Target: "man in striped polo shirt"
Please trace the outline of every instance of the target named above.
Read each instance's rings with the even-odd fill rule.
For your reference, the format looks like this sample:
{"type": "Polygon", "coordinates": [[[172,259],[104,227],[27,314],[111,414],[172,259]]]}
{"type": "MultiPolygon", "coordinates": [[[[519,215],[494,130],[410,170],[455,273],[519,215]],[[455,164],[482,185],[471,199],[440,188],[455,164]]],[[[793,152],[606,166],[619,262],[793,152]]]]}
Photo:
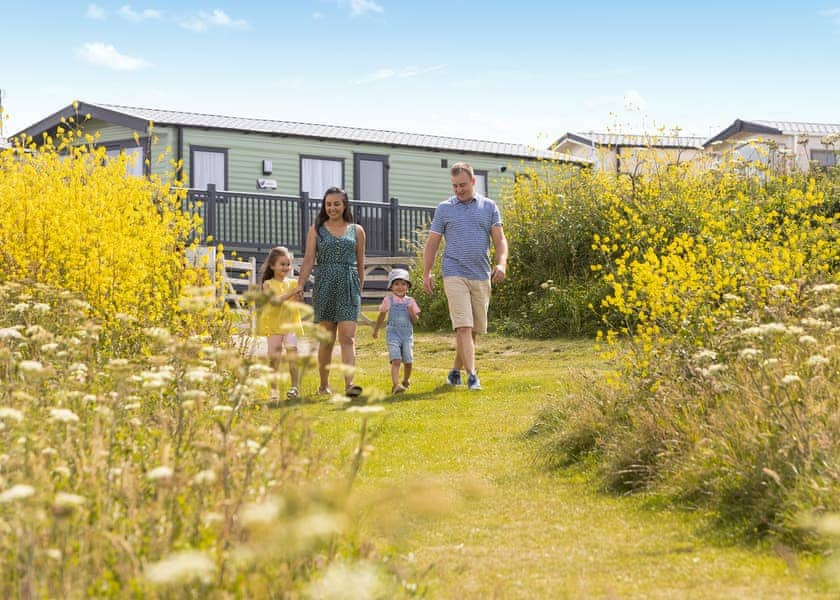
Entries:
{"type": "Polygon", "coordinates": [[[446,239],[442,260],[442,278],[453,328],[456,333],[456,353],[452,369],[446,377],[449,385],[462,385],[461,368],[466,371],[468,389],[480,391],[481,387],[475,366],[475,334],[486,333],[488,309],[492,284],[505,280],[508,248],[498,207],[491,199],[475,194],[475,178],[472,165],[461,162],[453,165],[450,172],[454,195],[437,206],[423,253],[423,285],[428,294],[434,289],[434,280],[431,273],[442,237],[446,239]],[[489,246],[491,238],[494,246],[496,265],[491,269],[489,246]]]}

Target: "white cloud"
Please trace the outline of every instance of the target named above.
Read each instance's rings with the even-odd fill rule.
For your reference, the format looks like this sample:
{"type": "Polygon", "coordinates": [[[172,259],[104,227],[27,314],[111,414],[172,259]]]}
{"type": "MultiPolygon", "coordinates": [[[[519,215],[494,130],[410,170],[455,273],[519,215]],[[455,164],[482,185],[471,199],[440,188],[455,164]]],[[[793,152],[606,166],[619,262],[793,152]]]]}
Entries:
{"type": "Polygon", "coordinates": [[[181,27],[192,31],[201,32],[205,31],[211,27],[218,27],[242,29],[248,27],[247,21],[243,19],[233,19],[223,11],[215,8],[211,13],[200,11],[197,15],[185,19],[180,23],[181,27]]]}
{"type": "Polygon", "coordinates": [[[350,10],[351,8],[351,14],[355,16],[370,12],[383,13],[384,11],[383,7],[379,4],[372,0],[349,0],[350,10]]]}
{"type": "Polygon", "coordinates": [[[91,64],[121,71],[131,71],[151,66],[151,63],[139,58],[132,57],[121,53],[112,45],[99,42],[87,42],[77,52],[78,57],[91,64]]]}
{"type": "Polygon", "coordinates": [[[831,20],[835,24],[840,25],[840,8],[831,8],[831,9],[820,10],[820,15],[826,17],[831,20]]]}
{"type": "Polygon", "coordinates": [[[118,12],[120,16],[128,20],[137,22],[146,20],[161,19],[163,14],[160,11],[152,9],[144,9],[140,12],[134,11],[130,5],[123,5],[118,12]]]}
{"type": "Polygon", "coordinates": [[[359,85],[394,78],[410,78],[429,73],[445,69],[447,65],[444,64],[427,67],[406,66],[398,70],[390,68],[385,68],[379,69],[359,79],[352,81],[353,84],[359,85]]]}
{"type": "Polygon", "coordinates": [[[89,4],[86,11],[85,16],[87,19],[96,20],[105,20],[105,13],[104,9],[95,4],[89,4]]]}

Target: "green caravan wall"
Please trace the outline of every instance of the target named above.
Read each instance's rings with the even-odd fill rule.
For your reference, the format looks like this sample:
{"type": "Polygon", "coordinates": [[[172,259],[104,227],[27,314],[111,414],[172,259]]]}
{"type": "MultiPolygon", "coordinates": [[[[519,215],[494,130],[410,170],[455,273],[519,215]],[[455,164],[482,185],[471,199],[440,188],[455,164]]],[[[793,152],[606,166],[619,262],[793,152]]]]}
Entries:
{"type": "Polygon", "coordinates": [[[190,151],[191,146],[228,149],[228,190],[244,192],[258,192],[257,183],[258,178],[270,178],[277,181],[278,187],[272,193],[297,196],[300,191],[300,159],[301,155],[342,159],[344,164],[344,185],[352,199],[354,180],[354,153],[388,156],[390,167],[388,197],[398,197],[402,204],[435,205],[452,194],[447,168],[441,168],[441,160],[447,160],[449,165],[459,161],[470,162],[476,169],[488,171],[489,195],[498,199],[503,180],[512,181],[513,173],[522,169],[523,161],[516,157],[481,154],[463,154],[406,147],[274,135],[221,130],[203,130],[184,127],[184,163],[189,183],[190,151]],[[272,161],[273,171],[270,175],[262,175],[262,162],[265,158],[272,161]],[[502,166],[508,167],[505,173],[499,172],[502,166]]]}
{"type": "MultiPolygon", "coordinates": [[[[174,172],[170,161],[175,159],[175,151],[174,138],[170,127],[154,126],[152,134],[152,141],[151,154],[147,158],[151,161],[152,173],[165,177],[169,176],[174,172]]],[[[83,127],[86,133],[94,134],[99,133],[97,143],[103,145],[114,142],[126,142],[133,145],[135,130],[122,126],[95,119],[86,122],[83,127]]],[[[136,131],[138,136],[145,137],[147,132],[141,131],[136,131]]]]}

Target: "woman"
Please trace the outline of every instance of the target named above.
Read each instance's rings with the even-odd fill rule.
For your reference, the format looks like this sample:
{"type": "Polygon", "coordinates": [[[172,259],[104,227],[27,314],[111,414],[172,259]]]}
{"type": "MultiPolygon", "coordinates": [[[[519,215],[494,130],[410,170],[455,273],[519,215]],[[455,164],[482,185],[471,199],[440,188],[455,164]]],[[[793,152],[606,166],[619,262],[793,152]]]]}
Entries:
{"type": "Polygon", "coordinates": [[[359,396],[362,391],[361,387],[353,383],[353,369],[355,365],[355,340],[356,324],[361,310],[361,291],[364,281],[364,253],[366,237],[362,227],[354,223],[346,192],[338,187],[331,187],[325,193],[320,211],[313,226],[308,230],[304,258],[299,272],[298,287],[302,291],[317,259],[313,296],[314,320],[328,333],[318,346],[318,361],[320,380],[319,394],[330,394],[329,381],[329,367],[337,335],[340,346],[342,363],[350,367],[345,374],[345,394],[350,397],[359,396]]]}

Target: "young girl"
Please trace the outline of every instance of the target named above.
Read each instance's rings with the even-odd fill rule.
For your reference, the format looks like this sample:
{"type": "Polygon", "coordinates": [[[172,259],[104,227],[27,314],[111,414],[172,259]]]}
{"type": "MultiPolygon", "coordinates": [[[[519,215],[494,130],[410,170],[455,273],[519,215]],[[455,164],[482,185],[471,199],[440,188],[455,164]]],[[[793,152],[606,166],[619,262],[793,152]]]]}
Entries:
{"type": "Polygon", "coordinates": [[[361,291],[364,285],[365,233],[362,227],[354,223],[346,191],[337,187],[331,187],[326,190],[319,214],[307,234],[304,258],[299,272],[298,287],[302,290],[317,260],[313,293],[314,318],[325,333],[319,344],[318,353],[318,363],[320,380],[319,394],[332,394],[329,385],[329,370],[336,337],[340,345],[342,363],[351,368],[345,372],[345,396],[358,397],[362,392],[362,388],[354,383],[352,371],[355,366],[355,333],[361,305],[361,291]]]}
{"type": "Polygon", "coordinates": [[[263,292],[271,295],[270,300],[259,310],[257,320],[257,335],[267,336],[268,356],[272,367],[277,369],[285,346],[286,357],[289,367],[291,386],[287,393],[287,398],[291,400],[298,398],[299,374],[297,363],[297,336],[303,333],[300,311],[293,303],[301,300],[296,279],[291,278],[293,254],[286,248],[279,246],[271,249],[268,256],[261,269],[259,281],[263,292]]]}
{"type": "Polygon", "coordinates": [[[380,306],[378,317],[374,327],[372,336],[375,340],[387,313],[386,337],[391,365],[392,387],[392,393],[396,394],[404,392],[410,386],[413,358],[413,325],[418,322],[420,310],[415,300],[406,294],[411,286],[408,272],[404,269],[394,269],[389,273],[388,288],[392,293],[384,298],[380,306]],[[401,383],[399,378],[401,361],[404,366],[404,376],[401,383]]]}

